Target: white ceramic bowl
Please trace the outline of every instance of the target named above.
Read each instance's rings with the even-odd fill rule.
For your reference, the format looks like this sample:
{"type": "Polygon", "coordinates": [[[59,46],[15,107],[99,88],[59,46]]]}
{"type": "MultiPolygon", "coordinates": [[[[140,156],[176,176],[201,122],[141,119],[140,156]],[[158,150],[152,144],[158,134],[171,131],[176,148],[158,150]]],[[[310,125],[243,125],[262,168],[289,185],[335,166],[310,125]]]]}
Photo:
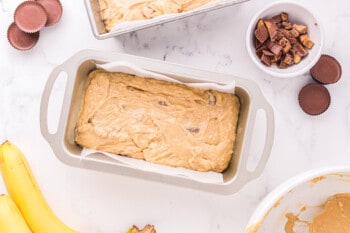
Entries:
{"type": "Polygon", "coordinates": [[[310,10],[298,3],[291,1],[277,1],[268,5],[257,13],[251,20],[246,35],[246,45],[249,55],[253,61],[260,69],[269,74],[276,77],[287,78],[299,76],[309,71],[312,66],[317,62],[320,57],[322,50],[324,37],[323,36],[323,31],[319,22],[310,10]],[[312,49],[307,51],[310,53],[299,62],[285,69],[278,68],[275,64],[269,67],[263,64],[255,53],[254,33],[258,20],[262,18],[267,19],[272,17],[281,13],[281,12],[285,12],[289,14],[289,18],[292,23],[300,23],[308,26],[308,34],[310,38],[315,43],[312,49]]]}
{"type": "MultiPolygon", "coordinates": [[[[296,176],[290,179],[276,188],[269,194],[265,198],[256,209],[248,223],[245,233],[280,233],[285,232],[285,225],[287,221],[286,214],[291,213],[296,216],[299,215],[300,220],[311,221],[315,215],[321,211],[321,207],[326,201],[330,197],[335,194],[342,193],[350,193],[350,166],[346,167],[336,167],[313,170],[296,176]]],[[[297,226],[299,232],[309,232],[306,224],[297,226]]]]}

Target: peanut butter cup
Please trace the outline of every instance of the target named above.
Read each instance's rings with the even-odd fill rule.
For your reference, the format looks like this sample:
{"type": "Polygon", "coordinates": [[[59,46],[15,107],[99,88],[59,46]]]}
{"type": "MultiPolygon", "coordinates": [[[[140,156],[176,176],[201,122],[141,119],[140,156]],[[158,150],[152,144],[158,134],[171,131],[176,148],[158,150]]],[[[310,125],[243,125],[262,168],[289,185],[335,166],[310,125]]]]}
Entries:
{"type": "Polygon", "coordinates": [[[58,0],[34,0],[37,2],[41,4],[45,9],[47,13],[48,19],[45,26],[51,26],[57,23],[60,19],[62,15],[63,10],[61,2],[58,0]]]}
{"type": "Polygon", "coordinates": [[[314,80],[322,84],[331,84],[336,82],[340,79],[342,72],[341,66],[339,62],[333,57],[332,56],[323,54],[320,58],[318,62],[311,68],[310,73],[314,80]]]}
{"type": "Polygon", "coordinates": [[[24,32],[13,22],[8,28],[7,33],[7,37],[10,44],[15,48],[19,50],[26,50],[30,49],[35,46],[35,45],[39,39],[39,32],[33,33],[28,33],[24,32]]]}
{"type": "Polygon", "coordinates": [[[44,8],[40,3],[32,1],[25,1],[20,4],[16,9],[14,15],[14,20],[17,26],[23,31],[28,33],[32,33],[37,32],[42,28],[44,27],[47,21],[48,17],[46,12],[44,8]]]}
{"type": "Polygon", "coordinates": [[[299,105],[305,113],[312,115],[318,115],[326,111],[328,108],[330,104],[331,100],[330,94],[327,88],[320,84],[316,83],[309,83],[300,90],[298,97],[299,105]]]}

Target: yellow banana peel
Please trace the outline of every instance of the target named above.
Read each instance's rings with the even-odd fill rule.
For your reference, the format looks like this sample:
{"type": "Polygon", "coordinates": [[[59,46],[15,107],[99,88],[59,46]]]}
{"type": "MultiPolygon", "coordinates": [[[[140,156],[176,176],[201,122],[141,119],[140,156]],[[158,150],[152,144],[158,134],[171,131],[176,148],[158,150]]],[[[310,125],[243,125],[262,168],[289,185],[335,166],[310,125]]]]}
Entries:
{"type": "Polygon", "coordinates": [[[148,224],[141,230],[136,226],[135,225],[126,232],[128,233],[156,233],[156,230],[155,230],[153,225],[148,224]]]}
{"type": "MultiPolygon", "coordinates": [[[[7,141],[0,145],[0,168],[5,185],[9,195],[12,199],[22,214],[25,220],[33,233],[78,233],[66,225],[56,216],[50,208],[41,192],[29,166],[23,154],[15,145],[8,141],[7,141]]],[[[19,231],[16,233],[23,233],[26,231],[19,231]]]]}
{"type": "Polygon", "coordinates": [[[3,194],[1,195],[0,196],[0,232],[3,233],[30,233],[32,232],[27,224],[19,210],[9,195],[3,194]]]}

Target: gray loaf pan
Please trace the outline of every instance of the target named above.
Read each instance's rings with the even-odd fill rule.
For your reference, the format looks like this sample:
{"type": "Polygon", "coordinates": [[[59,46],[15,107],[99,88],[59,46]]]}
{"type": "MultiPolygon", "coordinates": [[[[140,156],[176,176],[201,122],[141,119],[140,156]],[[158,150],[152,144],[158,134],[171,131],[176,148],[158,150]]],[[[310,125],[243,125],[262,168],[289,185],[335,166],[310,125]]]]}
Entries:
{"type": "Polygon", "coordinates": [[[82,50],[62,64],[53,69],[43,90],[40,109],[40,125],[42,134],[50,145],[55,155],[64,163],[74,167],[91,169],[103,172],[108,172],[163,183],[220,194],[231,194],[236,192],[246,184],[260,175],[266,164],[272,148],[274,135],[274,116],[272,108],[265,99],[257,85],[251,80],[230,75],[213,72],[146,58],[111,52],[91,50],[82,50]],[[75,143],[75,129],[78,118],[85,89],[87,76],[99,64],[109,63],[115,61],[124,61],[135,65],[143,69],[165,75],[177,80],[185,82],[210,82],[220,84],[226,84],[235,81],[235,93],[239,98],[241,104],[234,152],[229,166],[223,173],[223,183],[207,183],[186,177],[163,174],[159,172],[143,170],[121,164],[102,155],[98,155],[82,159],[80,155],[82,148],[75,143]],[[59,77],[62,77],[61,73],[65,73],[67,78],[63,96],[63,101],[56,132],[49,131],[48,118],[49,100],[53,92],[53,88],[59,77]],[[254,127],[258,113],[261,109],[265,114],[266,129],[259,139],[263,144],[260,154],[253,157],[260,157],[254,169],[247,169],[250,154],[251,144],[254,127]]]}
{"type": "Polygon", "coordinates": [[[100,14],[99,0],[85,0],[85,6],[89,20],[92,31],[95,38],[100,40],[109,38],[123,34],[143,29],[149,27],[159,25],[168,22],[170,22],[181,19],[191,16],[220,8],[242,3],[250,0],[222,0],[218,1],[214,4],[211,4],[191,11],[173,14],[169,17],[163,18],[159,18],[151,20],[147,20],[139,24],[132,24],[119,28],[109,31],[111,32],[106,31],[105,26],[100,14]]]}

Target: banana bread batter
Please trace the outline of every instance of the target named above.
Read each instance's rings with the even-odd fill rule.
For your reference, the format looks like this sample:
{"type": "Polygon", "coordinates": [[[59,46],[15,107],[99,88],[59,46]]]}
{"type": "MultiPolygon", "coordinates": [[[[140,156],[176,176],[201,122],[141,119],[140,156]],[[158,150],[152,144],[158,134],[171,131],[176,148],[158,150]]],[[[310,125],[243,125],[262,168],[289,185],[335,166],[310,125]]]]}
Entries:
{"type": "Polygon", "coordinates": [[[148,78],[144,78],[122,73],[111,73],[101,70],[95,70],[90,73],[83,104],[76,129],[76,142],[83,147],[114,153],[165,165],[187,168],[199,171],[210,171],[221,172],[225,170],[230,163],[233,152],[236,135],[236,130],[240,105],[238,97],[233,94],[199,88],[195,88],[184,85],[148,78]]]}
{"type": "Polygon", "coordinates": [[[199,7],[214,0],[99,0],[100,9],[100,13],[103,21],[105,25],[106,30],[109,31],[118,23],[126,21],[143,20],[149,19],[165,14],[179,13],[189,11],[199,7]]]}

